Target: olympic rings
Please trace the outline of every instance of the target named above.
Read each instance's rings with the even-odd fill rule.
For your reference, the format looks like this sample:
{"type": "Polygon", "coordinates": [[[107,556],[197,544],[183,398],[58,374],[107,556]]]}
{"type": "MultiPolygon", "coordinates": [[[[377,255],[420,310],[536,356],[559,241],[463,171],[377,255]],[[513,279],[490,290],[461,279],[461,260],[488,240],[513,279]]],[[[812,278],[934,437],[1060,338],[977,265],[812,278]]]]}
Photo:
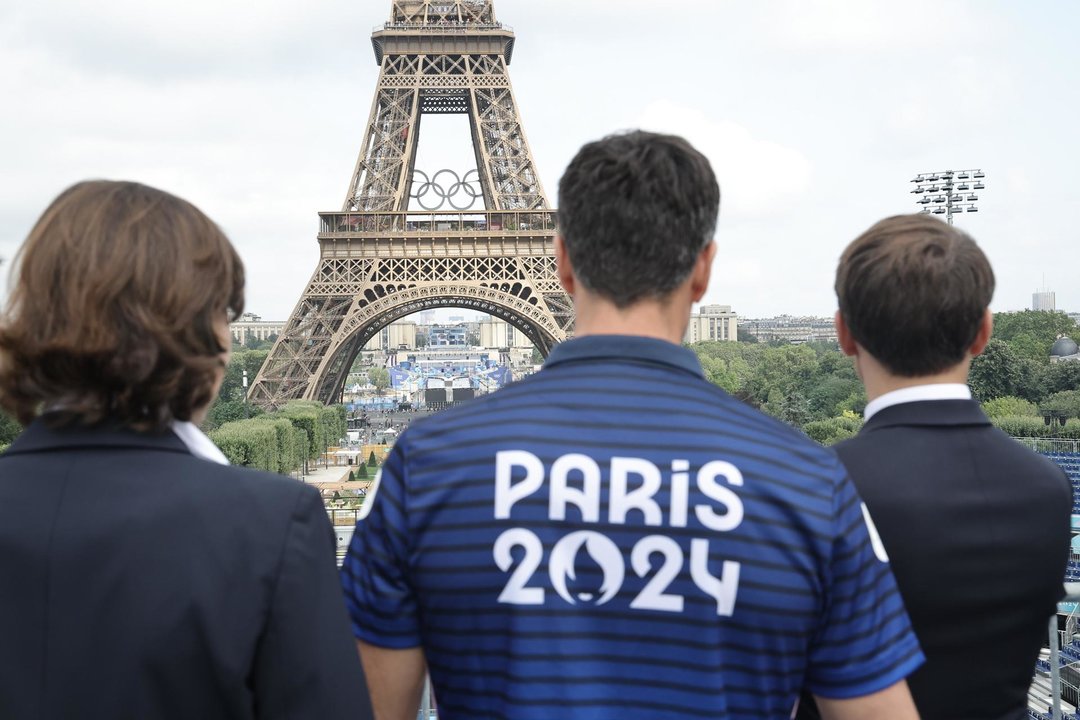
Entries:
{"type": "Polygon", "coordinates": [[[416,200],[423,209],[429,211],[440,211],[448,204],[457,211],[467,211],[473,209],[477,200],[483,197],[478,171],[474,169],[467,172],[462,179],[454,170],[442,169],[432,177],[419,170],[414,170],[411,197],[416,200]],[[450,176],[453,180],[452,184],[441,183],[439,179],[445,175],[450,176]],[[438,203],[430,207],[426,200],[432,194],[438,203]],[[465,197],[460,206],[457,199],[459,195],[465,197]],[[419,182],[418,177],[424,182],[419,182]]]}

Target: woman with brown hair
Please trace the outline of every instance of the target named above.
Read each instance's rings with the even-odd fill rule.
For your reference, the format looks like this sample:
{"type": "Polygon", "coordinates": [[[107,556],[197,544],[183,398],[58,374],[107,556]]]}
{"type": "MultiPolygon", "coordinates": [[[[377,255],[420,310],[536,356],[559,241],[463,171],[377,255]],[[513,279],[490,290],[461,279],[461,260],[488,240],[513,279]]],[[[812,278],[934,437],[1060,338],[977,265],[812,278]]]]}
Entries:
{"type": "Polygon", "coordinates": [[[230,353],[229,322],[243,311],[243,263],[219,228],[193,205],[161,191],[130,182],[85,182],[68,189],[45,211],[20,251],[8,307],[0,322],[0,404],[28,427],[0,461],[0,718],[216,719],[253,718],[366,718],[371,714],[336,575],[332,534],[317,491],[286,478],[228,466],[223,456],[196,427],[218,392],[230,353]]]}

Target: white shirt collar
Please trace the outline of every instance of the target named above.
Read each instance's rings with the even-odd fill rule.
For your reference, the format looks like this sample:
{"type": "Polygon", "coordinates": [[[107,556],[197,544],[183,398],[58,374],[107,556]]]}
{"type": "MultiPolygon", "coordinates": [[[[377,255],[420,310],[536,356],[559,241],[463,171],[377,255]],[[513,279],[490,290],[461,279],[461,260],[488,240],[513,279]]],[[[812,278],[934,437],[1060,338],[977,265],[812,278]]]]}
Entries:
{"type": "Polygon", "coordinates": [[[171,425],[172,430],[194,456],[213,463],[224,465],[230,465],[229,461],[216,445],[195,425],[189,422],[173,421],[171,425]]]}
{"type": "Polygon", "coordinates": [[[905,388],[887,393],[868,403],[864,412],[864,417],[867,422],[876,414],[888,407],[905,403],[925,401],[954,400],[969,400],[973,398],[969,386],[962,384],[929,384],[905,388]]]}

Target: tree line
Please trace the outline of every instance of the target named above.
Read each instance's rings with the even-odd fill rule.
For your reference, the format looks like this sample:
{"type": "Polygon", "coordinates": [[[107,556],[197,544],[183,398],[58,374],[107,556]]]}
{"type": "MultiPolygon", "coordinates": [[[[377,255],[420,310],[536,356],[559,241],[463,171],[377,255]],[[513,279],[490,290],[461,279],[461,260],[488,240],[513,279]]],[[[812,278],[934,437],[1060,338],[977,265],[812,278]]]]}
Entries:
{"type": "MultiPolygon", "coordinates": [[[[842,354],[837,344],[820,342],[797,345],[782,343],[761,344],[744,335],[739,343],[704,342],[692,346],[708,379],[736,397],[801,430],[817,441],[829,445],[856,434],[860,428],[867,399],[851,360],[842,354]]],[[[1049,353],[1059,334],[1080,338],[1080,328],[1064,313],[1028,311],[995,315],[995,333],[985,352],[973,361],[970,380],[973,394],[989,415],[1004,431],[1019,437],[1057,437],[1080,439],[1080,381],[1080,363],[1050,364],[1049,353]],[[1070,420],[1064,425],[1047,426],[1043,414],[1053,412],[1070,420]]]]}
{"type": "MultiPolygon", "coordinates": [[[[867,398],[850,359],[841,353],[836,343],[764,344],[743,333],[738,343],[705,342],[692,346],[709,380],[736,397],[801,430],[820,443],[831,444],[858,433],[867,398]]],[[[1049,363],[1049,352],[1060,334],[1080,341],[1080,327],[1064,313],[1026,311],[995,315],[995,333],[984,353],[973,362],[970,380],[973,393],[996,424],[1012,436],[1080,438],[1080,363],[1049,363]],[[1045,415],[1052,413],[1068,419],[1065,424],[1047,425],[1045,415]]],[[[245,402],[244,370],[252,383],[266,359],[269,350],[265,345],[257,349],[235,346],[217,401],[202,426],[233,462],[279,472],[294,472],[346,434],[344,408],[326,409],[316,403],[292,403],[281,411],[264,417],[262,410],[245,402]]],[[[0,412],[0,447],[9,444],[22,430],[18,423],[0,412]]]]}

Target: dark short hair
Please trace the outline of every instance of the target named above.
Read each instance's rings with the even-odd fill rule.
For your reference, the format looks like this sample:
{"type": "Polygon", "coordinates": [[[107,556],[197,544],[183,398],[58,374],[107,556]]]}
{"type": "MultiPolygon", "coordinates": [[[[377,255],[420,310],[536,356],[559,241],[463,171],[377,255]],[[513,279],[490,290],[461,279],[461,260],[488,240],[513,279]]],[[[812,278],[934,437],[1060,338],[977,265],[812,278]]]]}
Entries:
{"type": "Polygon", "coordinates": [[[975,339],[995,289],[994,273],[986,256],[969,235],[937,219],[920,214],[892,217],[879,222],[848,246],[839,263],[835,286],[841,313],[854,339],[893,374],[905,377],[920,377],[944,371],[962,361],[975,339]]]}
{"type": "Polygon", "coordinates": [[[587,288],[623,308],[645,298],[663,298],[688,278],[698,257],[714,237],[720,201],[720,189],[708,160],[681,137],[637,131],[616,135],[585,145],[571,162],[559,185],[559,229],[578,280],[587,288]]]}
{"type": "Polygon", "coordinates": [[[114,423],[144,431],[162,430],[173,420],[190,421],[193,412],[210,404],[225,350],[215,329],[242,313],[244,277],[242,262],[222,231],[192,204],[159,190],[130,182],[93,181],[77,184],[60,195],[42,215],[19,252],[8,306],[0,323],[0,404],[26,424],[45,412],[53,425],[114,423]]]}

